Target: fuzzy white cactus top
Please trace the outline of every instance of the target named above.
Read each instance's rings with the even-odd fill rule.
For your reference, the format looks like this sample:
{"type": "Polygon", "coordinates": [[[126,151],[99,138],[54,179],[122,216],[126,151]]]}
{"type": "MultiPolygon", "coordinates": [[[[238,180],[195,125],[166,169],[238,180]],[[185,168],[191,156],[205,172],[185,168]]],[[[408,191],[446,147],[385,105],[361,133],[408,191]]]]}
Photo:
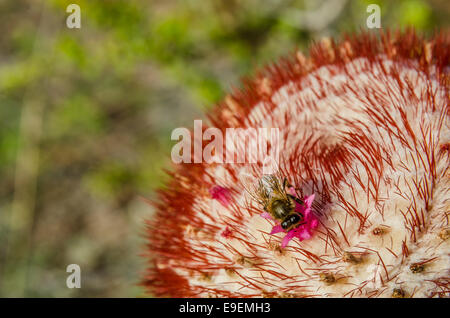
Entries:
{"type": "Polygon", "coordinates": [[[159,211],[155,219],[149,222],[149,257],[152,263],[144,283],[151,293],[162,296],[275,297],[450,297],[450,232],[449,227],[450,197],[449,146],[450,142],[449,115],[449,36],[443,33],[425,42],[412,32],[394,35],[383,34],[380,41],[366,34],[348,39],[338,44],[326,40],[311,49],[311,58],[306,58],[301,54],[262,73],[242,91],[228,97],[211,116],[211,125],[223,129],[227,127],[276,127],[280,129],[280,152],[279,173],[289,181],[299,199],[315,194],[311,210],[319,222],[308,239],[301,240],[295,237],[283,248],[281,243],[286,233],[270,234],[275,221],[260,216],[262,209],[244,190],[243,174],[259,178],[260,164],[214,164],[184,165],[173,174],[173,180],[155,205],[159,211]]]}

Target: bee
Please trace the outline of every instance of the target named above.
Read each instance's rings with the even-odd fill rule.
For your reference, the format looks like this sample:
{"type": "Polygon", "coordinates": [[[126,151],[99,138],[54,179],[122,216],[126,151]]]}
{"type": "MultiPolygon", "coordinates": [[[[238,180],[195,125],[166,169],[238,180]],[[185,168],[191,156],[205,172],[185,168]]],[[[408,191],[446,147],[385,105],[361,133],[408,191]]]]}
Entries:
{"type": "Polygon", "coordinates": [[[302,205],[305,203],[298,198],[286,192],[288,185],[287,179],[280,176],[281,175],[264,175],[253,188],[246,187],[247,192],[252,196],[252,198],[262,206],[265,212],[269,213],[273,219],[280,221],[280,225],[284,230],[288,231],[297,227],[303,224],[302,222],[304,218],[303,214],[295,211],[296,202],[302,205]]]}

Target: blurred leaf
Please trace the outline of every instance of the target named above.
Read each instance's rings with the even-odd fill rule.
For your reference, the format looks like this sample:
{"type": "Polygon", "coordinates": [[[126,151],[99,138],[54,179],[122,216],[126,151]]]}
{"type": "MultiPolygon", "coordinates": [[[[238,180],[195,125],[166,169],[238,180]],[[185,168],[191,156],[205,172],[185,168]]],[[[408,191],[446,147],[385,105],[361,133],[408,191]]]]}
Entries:
{"type": "Polygon", "coordinates": [[[432,11],[428,4],[424,1],[420,0],[409,0],[403,1],[400,5],[399,12],[401,12],[400,19],[400,24],[406,26],[410,26],[412,25],[420,29],[426,29],[430,27],[432,11]]]}

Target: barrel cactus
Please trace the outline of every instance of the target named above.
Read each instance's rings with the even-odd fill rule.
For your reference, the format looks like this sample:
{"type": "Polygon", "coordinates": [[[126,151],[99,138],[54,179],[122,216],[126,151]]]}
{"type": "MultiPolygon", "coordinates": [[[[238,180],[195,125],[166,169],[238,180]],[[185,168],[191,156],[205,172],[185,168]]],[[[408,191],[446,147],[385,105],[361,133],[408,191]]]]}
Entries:
{"type": "Polygon", "coordinates": [[[264,215],[263,207],[249,196],[242,175],[261,178],[261,163],[180,163],[172,172],[170,181],[153,204],[157,213],[148,221],[147,232],[148,242],[145,255],[150,263],[142,283],[150,295],[168,297],[446,297],[450,295],[449,213],[450,209],[449,131],[449,34],[444,31],[426,39],[410,30],[402,32],[365,33],[345,36],[338,41],[325,39],[312,46],[308,55],[297,52],[264,69],[243,84],[244,88],[229,95],[208,114],[209,126],[224,132],[227,128],[274,127],[279,129],[279,157],[277,173],[285,178],[293,196],[299,198],[312,219],[300,236],[275,230],[276,221],[264,215]]]}

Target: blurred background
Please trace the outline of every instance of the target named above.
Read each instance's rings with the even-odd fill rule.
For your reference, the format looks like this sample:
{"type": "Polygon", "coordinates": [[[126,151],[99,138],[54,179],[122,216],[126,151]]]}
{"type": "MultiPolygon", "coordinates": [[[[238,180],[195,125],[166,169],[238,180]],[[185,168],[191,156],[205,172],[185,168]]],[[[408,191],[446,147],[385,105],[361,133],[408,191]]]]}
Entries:
{"type": "Polygon", "coordinates": [[[203,112],[220,100],[233,87],[240,87],[239,78],[250,75],[258,68],[298,48],[306,50],[313,40],[366,28],[367,6],[373,2],[381,6],[381,28],[414,26],[423,33],[430,34],[436,29],[450,27],[450,2],[446,0],[363,1],[359,0],[302,1],[292,0],[70,0],[0,0],[0,297],[141,297],[143,292],[138,284],[146,265],[140,254],[145,248],[143,219],[151,217],[152,208],[140,198],[154,198],[154,191],[168,179],[162,169],[170,167],[171,131],[177,127],[192,127],[194,119],[204,118],[203,112]],[[68,29],[66,8],[72,2],[81,7],[81,29],[68,29]],[[81,266],[81,289],[68,289],[66,267],[73,263],[81,266]]]}

